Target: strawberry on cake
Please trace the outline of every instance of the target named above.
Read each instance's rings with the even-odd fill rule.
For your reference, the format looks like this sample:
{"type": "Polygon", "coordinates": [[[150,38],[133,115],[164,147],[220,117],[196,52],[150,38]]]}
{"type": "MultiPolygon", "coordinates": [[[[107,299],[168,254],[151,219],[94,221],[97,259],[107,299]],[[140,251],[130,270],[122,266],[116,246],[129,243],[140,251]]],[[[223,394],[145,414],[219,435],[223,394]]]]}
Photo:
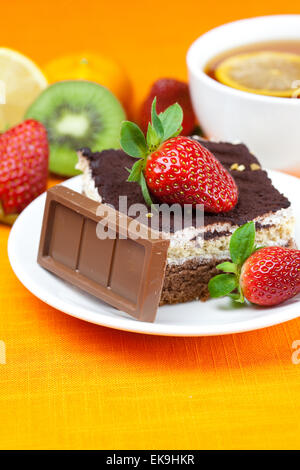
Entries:
{"type": "MultiPolygon", "coordinates": [[[[83,194],[95,200],[119,208],[119,196],[127,196],[127,206],[138,203],[147,205],[151,214],[151,203],[189,204],[193,212],[192,225],[176,231],[176,213],[171,220],[169,232],[165,234],[170,240],[168,258],[160,304],[169,304],[197,299],[205,300],[209,297],[208,286],[209,280],[219,272],[216,266],[223,261],[230,260],[229,242],[232,234],[237,228],[250,221],[255,221],[256,245],[269,246],[294,247],[294,220],[289,200],[274,187],[266,172],[262,170],[258,161],[243,144],[219,143],[204,140],[197,137],[184,137],[179,135],[181,130],[182,112],[181,107],[175,104],[157,116],[154,100],[152,108],[152,122],[149,126],[146,139],[135,123],[124,122],[121,133],[121,143],[123,150],[107,150],[100,152],[93,152],[88,149],[81,149],[78,153],[79,160],[78,167],[83,173],[83,194]],[[197,219],[194,212],[197,204],[204,205],[204,225],[197,226],[197,219]]],[[[164,232],[162,224],[159,229],[164,232]]]]}

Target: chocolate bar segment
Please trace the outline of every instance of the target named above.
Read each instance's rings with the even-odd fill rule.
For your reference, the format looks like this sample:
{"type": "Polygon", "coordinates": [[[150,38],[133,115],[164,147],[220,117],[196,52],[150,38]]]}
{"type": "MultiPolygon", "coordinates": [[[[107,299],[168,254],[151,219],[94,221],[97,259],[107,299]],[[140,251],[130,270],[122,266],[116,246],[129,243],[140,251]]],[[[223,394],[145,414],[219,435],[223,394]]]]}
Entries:
{"type": "Polygon", "coordinates": [[[43,267],[72,284],[142,321],[154,321],[160,299],[166,265],[169,242],[156,232],[141,224],[139,228],[139,239],[130,224],[134,220],[108,206],[96,202],[63,186],[56,186],[48,190],[44,214],[38,257],[38,263],[43,267]],[[109,235],[106,239],[99,238],[99,229],[105,229],[109,235]]]}

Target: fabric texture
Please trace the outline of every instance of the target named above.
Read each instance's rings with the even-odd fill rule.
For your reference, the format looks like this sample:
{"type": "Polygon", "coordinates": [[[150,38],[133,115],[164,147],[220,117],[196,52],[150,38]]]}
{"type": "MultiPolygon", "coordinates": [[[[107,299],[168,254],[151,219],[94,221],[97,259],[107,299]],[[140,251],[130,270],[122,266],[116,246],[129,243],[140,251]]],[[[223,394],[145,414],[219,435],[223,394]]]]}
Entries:
{"type": "MultiPolygon", "coordinates": [[[[291,362],[299,357],[292,348],[300,338],[300,318],[272,328],[246,333],[221,337],[187,338],[155,337],[118,331],[86,323],[59,312],[36,298],[23,287],[10,269],[6,247],[10,229],[2,224],[0,233],[0,449],[249,449],[300,448],[300,364],[291,362]],[[6,346],[6,364],[1,364],[6,346]]],[[[91,49],[103,51],[122,60],[132,79],[135,91],[135,102],[139,103],[153,80],[162,76],[186,78],[185,53],[191,42],[203,32],[222,23],[247,16],[282,13],[282,2],[267,0],[262,4],[256,0],[250,4],[231,2],[217,2],[211,12],[211,5],[194,0],[165,2],[155,0],[115,2],[112,10],[110,2],[53,0],[50,7],[48,2],[15,0],[1,4],[1,33],[7,46],[20,50],[41,64],[60,54],[91,49]]],[[[288,10],[298,12],[299,5],[293,0],[288,10]]],[[[51,178],[50,185],[59,181],[51,178]]]]}

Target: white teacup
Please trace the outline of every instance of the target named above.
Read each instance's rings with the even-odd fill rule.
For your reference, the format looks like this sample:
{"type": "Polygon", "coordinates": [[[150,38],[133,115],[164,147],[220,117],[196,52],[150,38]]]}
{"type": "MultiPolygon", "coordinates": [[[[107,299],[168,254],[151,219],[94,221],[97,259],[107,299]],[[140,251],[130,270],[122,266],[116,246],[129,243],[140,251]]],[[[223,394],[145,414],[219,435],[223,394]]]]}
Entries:
{"type": "Polygon", "coordinates": [[[204,68],[211,59],[224,51],[248,44],[274,40],[291,40],[300,39],[300,15],[278,15],[241,20],[218,27],[208,32],[196,40],[189,49],[187,56],[190,88],[193,105],[198,119],[205,133],[209,138],[226,141],[243,141],[260,160],[265,168],[300,168],[300,99],[281,98],[258,95],[237,90],[224,85],[211,78],[204,72],[204,68]]]}

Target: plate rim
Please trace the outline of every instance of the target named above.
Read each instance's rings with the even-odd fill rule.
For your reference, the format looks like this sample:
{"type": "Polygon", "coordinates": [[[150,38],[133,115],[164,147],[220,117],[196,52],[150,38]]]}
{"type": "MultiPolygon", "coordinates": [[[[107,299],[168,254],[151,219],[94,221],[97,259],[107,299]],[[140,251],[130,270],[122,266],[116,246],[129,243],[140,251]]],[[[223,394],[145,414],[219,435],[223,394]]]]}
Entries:
{"type": "MultiPolygon", "coordinates": [[[[124,331],[136,333],[162,336],[191,337],[211,336],[241,333],[265,328],[283,323],[298,318],[300,314],[295,312],[292,305],[286,305],[286,311],[283,318],[282,310],[276,311],[276,306],[273,314],[257,317],[243,321],[231,322],[227,324],[204,325],[199,328],[199,325],[177,325],[157,323],[142,322],[130,317],[112,316],[107,316],[104,311],[86,313],[86,309],[77,305],[70,301],[65,301],[56,297],[51,293],[44,294],[45,290],[38,285],[27,273],[14,256],[14,244],[19,228],[22,224],[23,219],[32,208],[32,204],[39,204],[46,194],[45,192],[29,204],[19,216],[10,231],[7,248],[9,260],[12,268],[16,276],[29,292],[48,305],[64,313],[84,321],[102,326],[124,331]],[[84,313],[80,313],[79,309],[83,309],[84,313]],[[196,328],[196,332],[191,330],[196,328]]],[[[281,177],[299,182],[299,179],[294,176],[274,170],[267,170],[271,178],[273,173],[281,177]]],[[[60,184],[69,186],[73,184],[75,180],[80,180],[81,174],[72,178],[67,179],[60,184]]],[[[58,278],[58,282],[63,282],[58,278]]]]}

